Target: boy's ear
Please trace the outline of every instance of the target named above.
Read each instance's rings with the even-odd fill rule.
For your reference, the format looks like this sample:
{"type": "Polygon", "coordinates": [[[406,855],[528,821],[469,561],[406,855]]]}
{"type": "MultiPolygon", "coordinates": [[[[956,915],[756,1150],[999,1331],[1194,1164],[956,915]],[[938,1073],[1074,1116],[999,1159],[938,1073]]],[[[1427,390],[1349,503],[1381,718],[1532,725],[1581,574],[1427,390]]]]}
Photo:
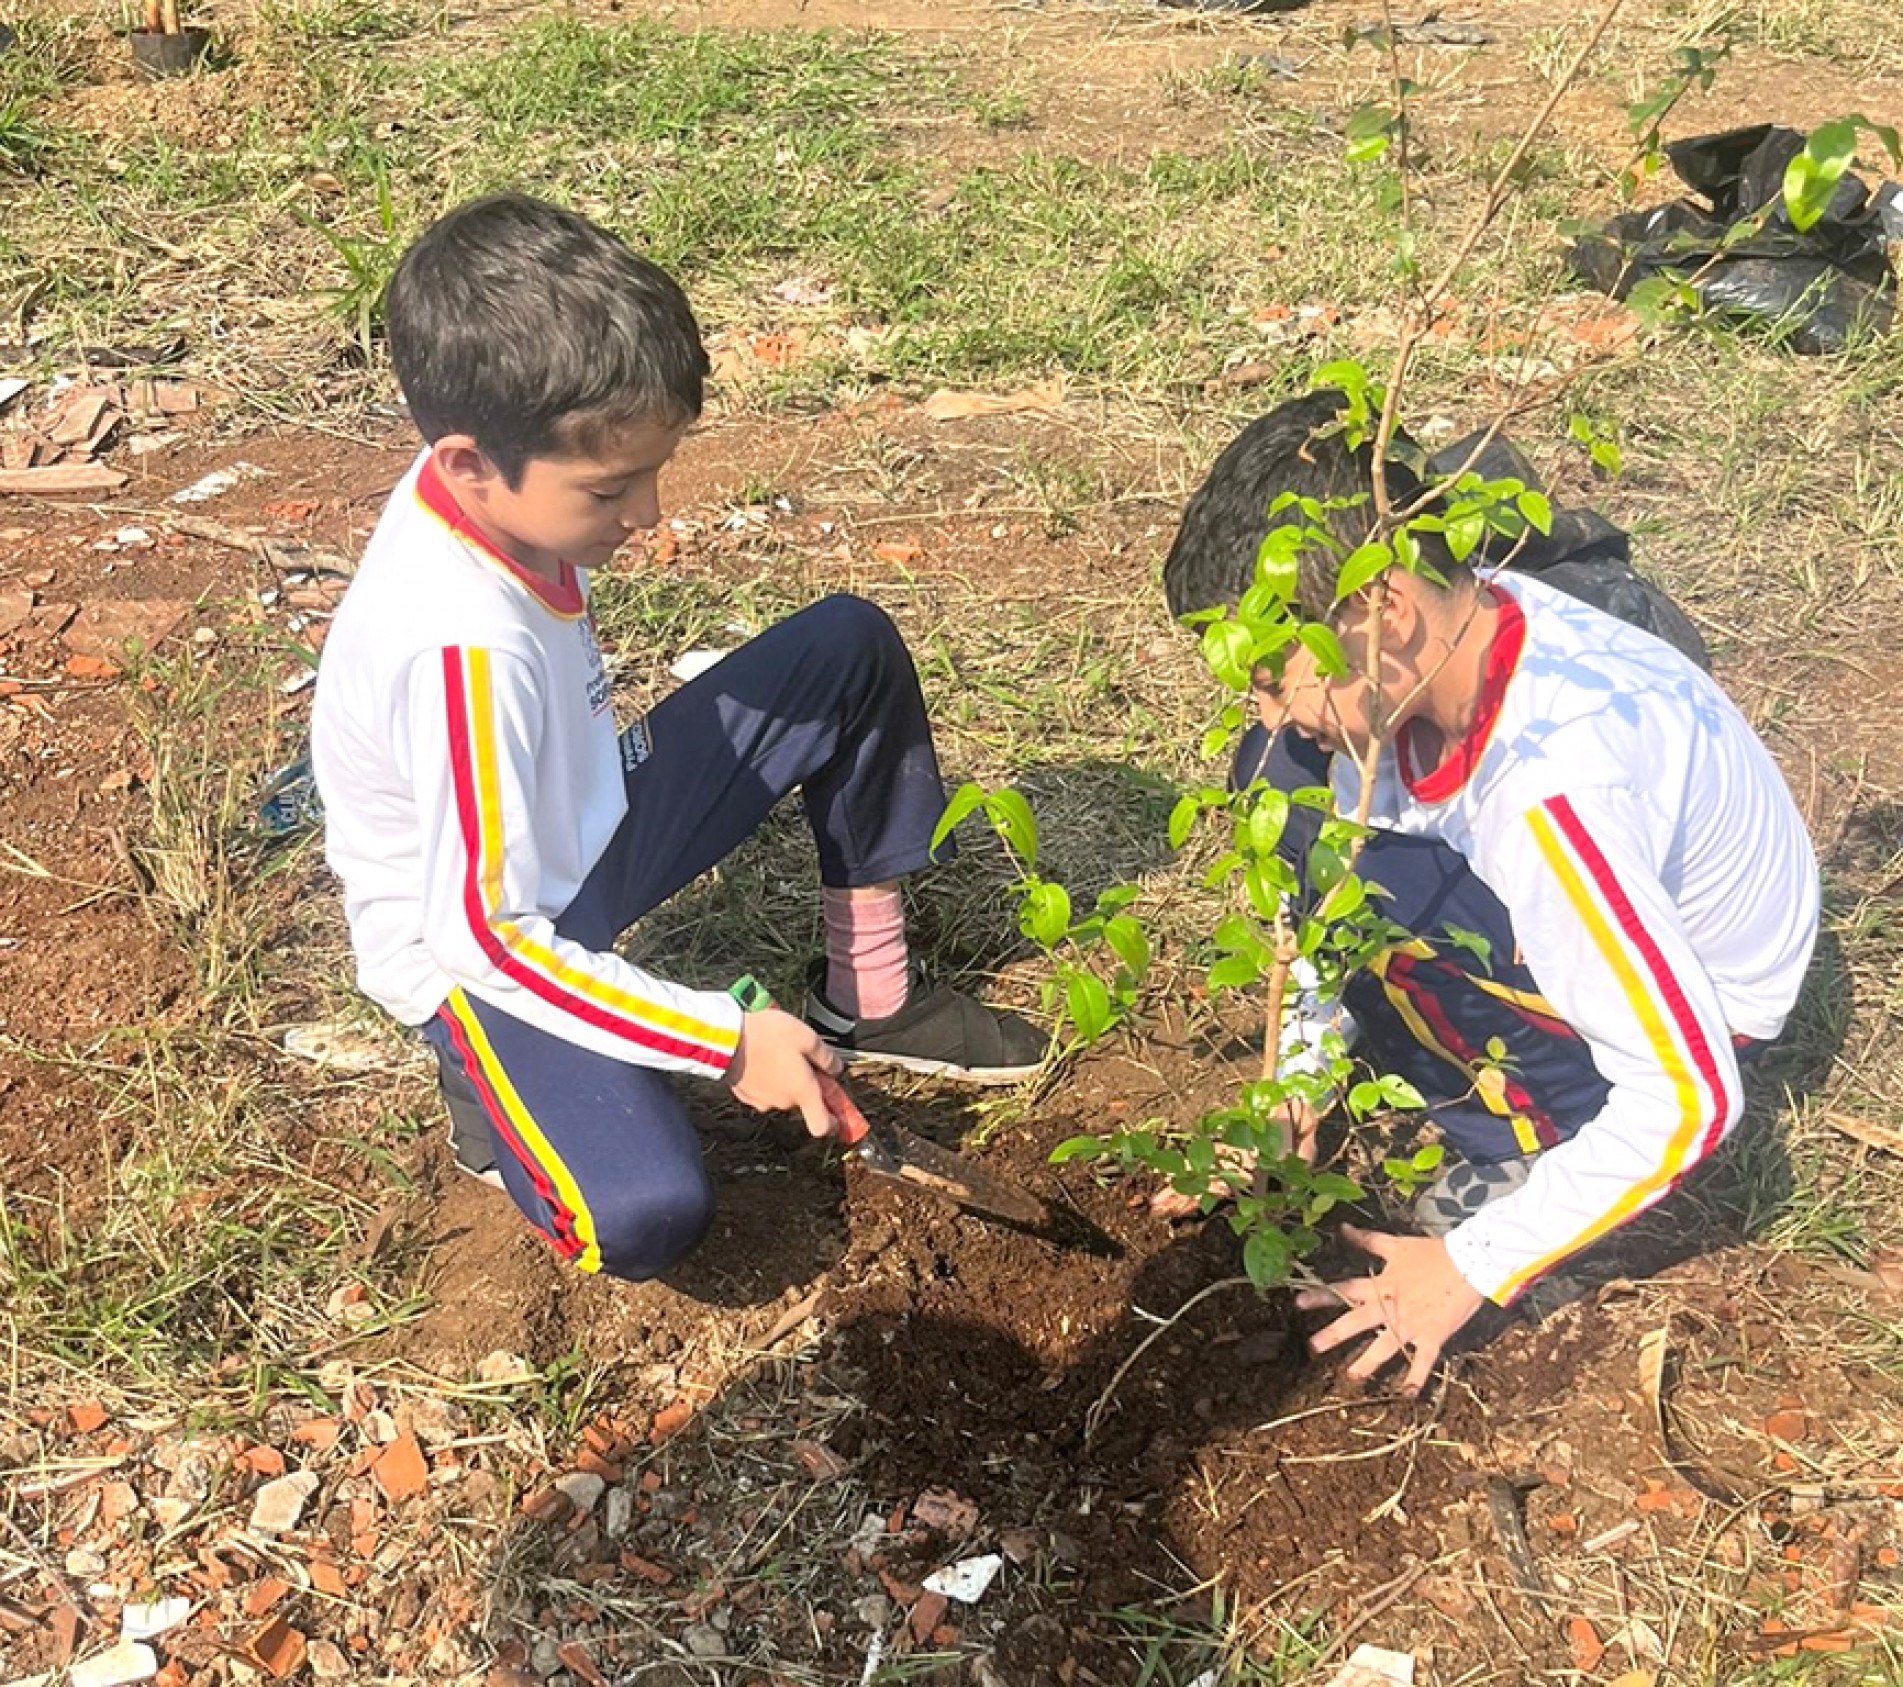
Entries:
{"type": "Polygon", "coordinates": [[[483,490],[496,478],[497,472],[471,436],[452,434],[443,436],[431,445],[431,456],[438,472],[450,486],[467,491],[483,490]]]}

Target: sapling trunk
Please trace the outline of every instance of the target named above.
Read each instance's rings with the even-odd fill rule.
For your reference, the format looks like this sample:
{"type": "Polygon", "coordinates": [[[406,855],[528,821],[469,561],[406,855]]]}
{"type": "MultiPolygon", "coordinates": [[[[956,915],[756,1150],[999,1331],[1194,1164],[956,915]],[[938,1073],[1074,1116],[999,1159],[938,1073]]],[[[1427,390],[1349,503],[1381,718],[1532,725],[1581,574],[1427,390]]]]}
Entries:
{"type": "Polygon", "coordinates": [[[158,34],[165,33],[162,9],[162,0],[144,0],[143,10],[144,14],[144,29],[147,34],[158,34]]]}
{"type": "Polygon", "coordinates": [[[177,0],[160,0],[161,25],[163,33],[176,36],[182,33],[177,0]]]}

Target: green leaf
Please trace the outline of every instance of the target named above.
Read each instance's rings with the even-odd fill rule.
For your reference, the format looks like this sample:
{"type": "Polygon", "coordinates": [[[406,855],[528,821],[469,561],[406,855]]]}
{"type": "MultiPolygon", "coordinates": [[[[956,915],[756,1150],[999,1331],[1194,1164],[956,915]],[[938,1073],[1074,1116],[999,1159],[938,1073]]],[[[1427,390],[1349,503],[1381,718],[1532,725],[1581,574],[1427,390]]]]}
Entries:
{"type": "Polygon", "coordinates": [[[951,799],[935,827],[930,844],[930,852],[934,857],[946,839],[961,822],[985,804],[987,793],[980,784],[969,782],[960,787],[951,799]]]}
{"type": "Polygon", "coordinates": [[[1456,562],[1465,562],[1479,544],[1485,529],[1485,518],[1477,511],[1448,516],[1444,536],[1450,553],[1456,562]]]}
{"type": "Polygon", "coordinates": [[[1394,559],[1392,548],[1382,543],[1369,543],[1352,552],[1342,565],[1336,587],[1336,601],[1342,601],[1352,597],[1389,567],[1394,559]]]}
{"type": "Polygon", "coordinates": [[[1102,1139],[1086,1135],[1080,1135],[1065,1140],[1056,1146],[1049,1155],[1049,1164],[1058,1165],[1080,1158],[1094,1159],[1106,1157],[1110,1150],[1110,1145],[1102,1139]]]}
{"type": "Polygon", "coordinates": [[[1296,630],[1296,636],[1314,659],[1318,670],[1323,677],[1334,679],[1345,677],[1349,670],[1345,654],[1338,638],[1331,628],[1319,622],[1305,622],[1296,630]]]}
{"type": "Polygon", "coordinates": [[[1218,950],[1225,954],[1255,951],[1261,940],[1255,928],[1245,916],[1238,912],[1231,912],[1223,917],[1212,934],[1212,941],[1218,950]]]}
{"type": "Polygon", "coordinates": [[[1474,955],[1480,962],[1483,969],[1490,969],[1492,944],[1484,935],[1446,921],[1442,928],[1442,934],[1449,943],[1474,955]]]}
{"type": "Polygon", "coordinates": [[[1385,1075],[1377,1083],[1385,1102],[1399,1110],[1419,1111],[1426,1107],[1426,1102],[1420,1091],[1405,1079],[1396,1075],[1385,1075]]]}
{"type": "Polygon", "coordinates": [[[1032,810],[1023,795],[1012,788],[991,793],[985,801],[986,809],[1004,840],[1027,870],[1035,865],[1038,847],[1038,829],[1032,810]]]}
{"type": "Polygon", "coordinates": [[[1094,1042],[1109,1029],[1115,1017],[1108,991],[1103,982],[1090,973],[1075,970],[1066,983],[1066,1003],[1072,1023],[1080,1039],[1086,1043],[1094,1042]]]}
{"type": "Polygon", "coordinates": [[[1342,879],[1329,894],[1320,911],[1323,918],[1331,923],[1349,920],[1362,909],[1367,900],[1367,886],[1358,878],[1351,874],[1342,879]]]}
{"type": "Polygon", "coordinates": [[[1243,1256],[1244,1269],[1254,1286],[1261,1289],[1277,1286],[1286,1281],[1293,1261],[1294,1251],[1291,1239],[1280,1230],[1272,1227],[1258,1227],[1253,1230],[1244,1243],[1243,1256]]]}
{"type": "Polygon", "coordinates": [[[1347,866],[1342,854],[1325,841],[1318,841],[1310,850],[1307,865],[1307,874],[1310,883],[1323,894],[1333,890],[1346,874],[1347,866]]]}
{"type": "Polygon", "coordinates": [[[1172,849],[1180,850],[1188,839],[1196,823],[1202,807],[1200,799],[1195,793],[1189,793],[1178,799],[1171,812],[1168,824],[1168,839],[1172,849]]]}
{"type": "Polygon", "coordinates": [[[1209,986],[1213,990],[1240,988],[1253,984],[1260,976],[1261,966],[1253,954],[1239,953],[1224,957],[1211,966],[1208,973],[1209,986]]]}
{"type": "Polygon", "coordinates": [[[1351,1111],[1358,1116],[1363,1117],[1376,1110],[1381,1104],[1381,1092],[1377,1083],[1371,1080],[1365,1080],[1355,1084],[1349,1091],[1348,1102],[1351,1111]]]}
{"type": "Polygon", "coordinates": [[[1312,1186],[1316,1192],[1344,1202],[1358,1200],[1363,1194],[1362,1187],[1352,1179],[1336,1172],[1321,1172],[1314,1178],[1312,1186]]]}
{"type": "Polygon", "coordinates": [[[1290,808],[1288,795],[1279,789],[1267,788],[1258,794],[1244,824],[1245,837],[1249,848],[1259,855],[1270,855],[1275,851],[1285,830],[1290,808]]]}
{"type": "Polygon", "coordinates": [[[1884,146],[1892,165],[1903,169],[1903,143],[1899,139],[1899,132],[1896,127],[1875,122],[1860,114],[1853,114],[1845,120],[1856,125],[1859,130],[1875,136],[1884,146]]]}
{"type": "Polygon", "coordinates": [[[1020,908],[1020,925],[1022,930],[1047,951],[1063,940],[1071,926],[1071,900],[1063,885],[1036,879],[1026,889],[1020,908]]]}
{"type": "Polygon", "coordinates": [[[1227,851],[1213,863],[1204,876],[1203,884],[1205,889],[1214,889],[1225,883],[1231,874],[1244,865],[1244,858],[1238,851],[1227,851]]]}
{"type": "Polygon", "coordinates": [[[1212,759],[1219,754],[1229,742],[1232,736],[1233,729],[1222,724],[1216,724],[1205,731],[1201,743],[1201,755],[1204,760],[1212,759]]]}
{"type": "Polygon", "coordinates": [[[1147,972],[1151,957],[1149,942],[1140,922],[1131,915],[1120,914],[1107,921],[1104,927],[1104,939],[1130,973],[1140,980],[1147,972]]]}
{"type": "Polygon", "coordinates": [[[1299,558],[1304,533],[1300,527],[1285,525],[1271,530],[1263,539],[1257,553],[1254,591],[1258,589],[1274,603],[1286,604],[1295,596],[1299,571],[1299,558]]]}
{"type": "Polygon", "coordinates": [[[1550,536],[1552,529],[1552,509],[1550,500],[1541,493],[1529,490],[1518,494],[1516,501],[1519,512],[1530,525],[1543,536],[1550,536]]]}
{"type": "Polygon", "coordinates": [[[1210,624],[1204,631],[1201,647],[1204,659],[1217,678],[1234,690],[1241,691],[1249,689],[1256,641],[1248,628],[1235,619],[1210,624]]]}
{"type": "Polygon", "coordinates": [[[1443,1161],[1445,1153],[1444,1145],[1433,1144],[1420,1149],[1412,1156],[1411,1169],[1415,1172],[1421,1174],[1431,1173],[1437,1169],[1443,1161]]]}
{"type": "Polygon", "coordinates": [[[1790,160],[1783,182],[1784,209],[1792,227],[1801,233],[1808,230],[1822,218],[1838,185],[1855,156],[1857,125],[1855,119],[1841,119],[1820,126],[1807,138],[1804,150],[1790,160]]]}
{"type": "Polygon", "coordinates": [[[1681,278],[1666,273],[1648,277],[1635,285],[1627,295],[1626,304],[1647,328],[1653,328],[1671,320],[1684,319],[1697,313],[1697,297],[1681,278]]]}
{"type": "Polygon", "coordinates": [[[1396,121],[1394,114],[1384,107],[1369,105],[1358,108],[1350,117],[1345,129],[1346,157],[1350,162],[1359,163],[1373,161],[1386,153],[1392,142],[1396,121]]]}

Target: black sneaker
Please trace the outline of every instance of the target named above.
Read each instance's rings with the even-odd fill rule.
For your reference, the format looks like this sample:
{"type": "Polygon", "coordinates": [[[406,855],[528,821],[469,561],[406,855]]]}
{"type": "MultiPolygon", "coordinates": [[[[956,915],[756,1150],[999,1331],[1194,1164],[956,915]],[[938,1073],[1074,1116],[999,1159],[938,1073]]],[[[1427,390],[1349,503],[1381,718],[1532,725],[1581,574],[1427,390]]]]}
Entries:
{"type": "Polygon", "coordinates": [[[907,1001],[895,1014],[879,1020],[856,1020],[833,1006],[823,995],[824,960],[810,969],[803,1018],[843,1060],[881,1063],[924,1074],[944,1076],[979,1085],[1005,1085],[1031,1077],[1042,1067],[1049,1039],[1018,1014],[987,1006],[949,988],[930,985],[916,968],[912,973],[907,1001]]]}

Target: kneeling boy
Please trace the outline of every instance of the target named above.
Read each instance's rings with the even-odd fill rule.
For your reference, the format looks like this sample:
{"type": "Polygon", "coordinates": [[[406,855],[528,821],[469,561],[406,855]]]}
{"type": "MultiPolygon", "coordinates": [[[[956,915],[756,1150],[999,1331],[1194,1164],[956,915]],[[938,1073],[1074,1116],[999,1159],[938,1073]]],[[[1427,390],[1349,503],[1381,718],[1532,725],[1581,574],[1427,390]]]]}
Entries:
{"type": "Polygon", "coordinates": [[[816,1077],[847,1059],[882,1060],[980,1082],[1008,1082],[1037,1068],[1045,1042],[1025,1021],[924,983],[910,963],[897,878],[925,866],[944,795],[914,667],[890,620],[866,601],[833,596],[768,630],[619,733],[589,607],[588,573],[659,519],[657,479],[701,407],[707,359],[690,305],[672,280],[579,215],[509,195],[469,204],[440,219],[404,258],[387,296],[391,356],[426,446],[389,501],[327,641],[318,682],[312,750],[362,988],[402,1024],[421,1027],[436,1052],[460,1164],[498,1177],[532,1224],[577,1267],[635,1279],[657,1275],[695,1246],[711,1218],[712,1190],[671,1074],[723,1083],[755,1110],[799,1110],[814,1136],[831,1130],[816,1077]],[[826,939],[803,1017],[670,982],[619,958],[611,945],[631,923],[723,858],[797,787],[817,846],[826,939]]]}
{"type": "MultiPolygon", "coordinates": [[[[1572,1255],[1662,1198],[1725,1137],[1740,1115],[1740,1062],[1779,1033],[1798,998],[1819,924],[1819,878],[1804,824],[1774,763],[1735,706],[1694,662],[1662,641],[1536,578],[1462,568],[1438,545],[1427,557],[1447,583],[1393,570],[1380,615],[1378,687],[1364,676],[1374,610],[1366,590],[1337,603],[1339,561],[1367,539],[1370,454],[1342,442],[1337,394],[1285,405],[1262,435],[1282,448],[1253,457],[1249,485],[1217,488],[1222,499],[1264,512],[1282,491],[1322,501],[1341,553],[1306,550],[1297,576],[1300,612],[1335,628],[1353,673],[1324,679],[1304,648],[1279,676],[1257,673],[1259,720],[1237,758],[1238,784],[1331,785],[1340,812],[1355,814],[1372,721],[1387,723],[1373,777],[1372,826],[1357,869],[1403,936],[1348,986],[1342,1005],[1371,1065],[1413,1082],[1460,1161],[1416,1207],[1425,1237],[1349,1232],[1384,1268],[1306,1301],[1347,1306],[1315,1339],[1321,1350],[1372,1334],[1350,1371],[1360,1379],[1405,1354],[1409,1390],[1420,1388],[1445,1344],[1488,1299],[1506,1305],[1572,1255]]],[[[1398,463],[1387,471],[1396,506],[1414,498],[1419,483],[1398,463]]],[[[1313,836],[1293,822],[1281,845],[1298,867],[1313,836]]],[[[1176,579],[1194,571],[1173,553],[1176,579]]]]}

